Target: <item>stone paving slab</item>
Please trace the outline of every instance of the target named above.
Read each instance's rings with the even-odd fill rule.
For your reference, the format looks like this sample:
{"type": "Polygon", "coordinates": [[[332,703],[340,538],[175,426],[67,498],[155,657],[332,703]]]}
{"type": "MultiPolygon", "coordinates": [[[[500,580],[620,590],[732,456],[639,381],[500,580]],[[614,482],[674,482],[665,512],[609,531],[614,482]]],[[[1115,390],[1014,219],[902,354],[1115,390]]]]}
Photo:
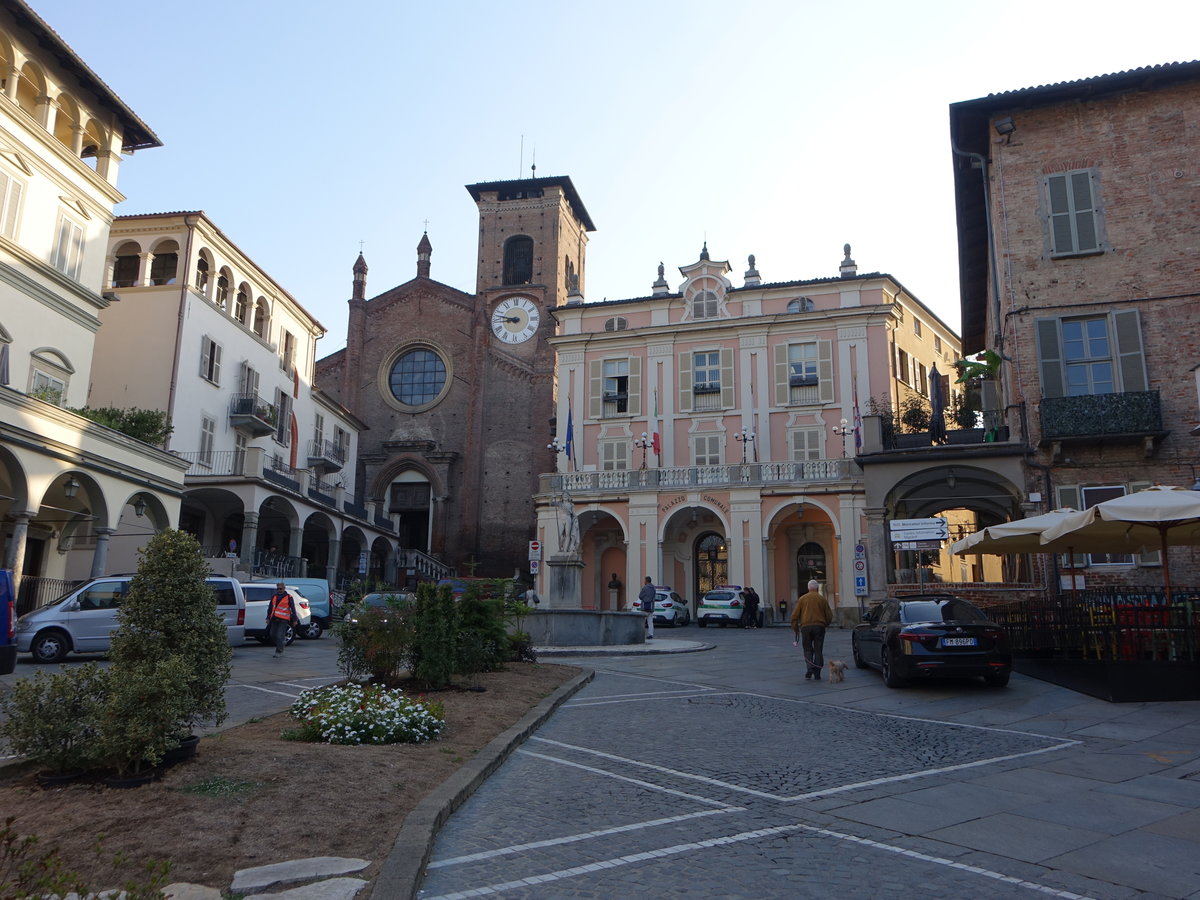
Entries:
{"type": "Polygon", "coordinates": [[[1032,819],[1015,813],[1002,813],[927,832],[925,836],[930,839],[997,854],[1013,859],[1036,863],[1107,838],[1105,833],[1072,826],[1032,819]]]}
{"type": "Polygon", "coordinates": [[[1135,831],[1106,839],[1048,860],[1048,864],[1096,879],[1154,892],[1171,898],[1189,897],[1196,893],[1200,882],[1200,853],[1195,842],[1142,831],[1135,831]]]}
{"type": "Polygon", "coordinates": [[[244,893],[264,890],[271,887],[317,880],[361,871],[370,865],[369,861],[360,859],[336,857],[316,857],[298,859],[239,870],[234,875],[230,890],[236,893],[244,893]]]}
{"type": "Polygon", "coordinates": [[[1184,810],[1180,806],[1132,797],[1092,792],[1079,795],[1061,795],[1052,800],[1024,806],[1022,815],[1029,818],[1069,825],[1083,823],[1091,830],[1115,836],[1177,815],[1184,810]]]}

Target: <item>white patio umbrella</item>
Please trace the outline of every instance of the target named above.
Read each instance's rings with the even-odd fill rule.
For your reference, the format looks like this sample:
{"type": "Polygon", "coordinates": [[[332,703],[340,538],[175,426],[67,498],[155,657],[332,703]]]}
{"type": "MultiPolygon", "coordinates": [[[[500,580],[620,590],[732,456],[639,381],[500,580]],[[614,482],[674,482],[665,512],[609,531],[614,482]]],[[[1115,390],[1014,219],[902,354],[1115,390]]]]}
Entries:
{"type": "Polygon", "coordinates": [[[1139,492],[1124,495],[1102,503],[1067,518],[1041,534],[1042,547],[1048,552],[1060,550],[1068,544],[1080,552],[1136,553],[1156,549],[1161,550],[1167,602],[1171,601],[1170,569],[1167,550],[1169,546],[1200,545],[1200,493],[1174,486],[1158,485],[1139,492]]]}
{"type": "Polygon", "coordinates": [[[1049,552],[1041,545],[1041,536],[1046,530],[1059,524],[1068,517],[1077,514],[1076,509],[1062,508],[1042,514],[989,526],[952,543],[949,547],[951,554],[963,556],[986,553],[995,554],[1012,553],[1049,552]]]}

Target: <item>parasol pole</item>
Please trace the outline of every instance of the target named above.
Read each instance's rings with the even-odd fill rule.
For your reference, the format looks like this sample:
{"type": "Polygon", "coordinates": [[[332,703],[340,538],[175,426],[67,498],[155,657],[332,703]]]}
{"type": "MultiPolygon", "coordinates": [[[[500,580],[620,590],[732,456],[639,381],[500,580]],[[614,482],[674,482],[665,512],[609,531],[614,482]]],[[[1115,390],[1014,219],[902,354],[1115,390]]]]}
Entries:
{"type": "Polygon", "coordinates": [[[1172,604],[1172,591],[1170,579],[1169,562],[1167,551],[1167,531],[1170,525],[1158,524],[1158,528],[1160,535],[1163,570],[1164,574],[1165,595],[1166,603],[1168,607],[1172,604]]]}

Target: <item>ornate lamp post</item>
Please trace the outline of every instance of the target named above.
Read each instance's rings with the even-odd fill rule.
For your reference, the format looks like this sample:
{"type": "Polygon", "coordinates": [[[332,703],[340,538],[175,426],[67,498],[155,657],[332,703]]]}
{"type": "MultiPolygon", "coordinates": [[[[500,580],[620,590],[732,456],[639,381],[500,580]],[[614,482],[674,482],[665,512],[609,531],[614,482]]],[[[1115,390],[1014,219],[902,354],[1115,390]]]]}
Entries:
{"type": "Polygon", "coordinates": [[[742,445],[742,463],[745,464],[747,460],[747,446],[755,441],[756,437],[754,432],[743,427],[739,433],[735,433],[735,440],[739,441],[742,445]]]}
{"type": "Polygon", "coordinates": [[[841,437],[843,444],[843,458],[846,458],[846,437],[854,433],[855,428],[850,426],[846,418],[840,419],[840,426],[832,426],[833,433],[841,437]]]}
{"type": "Polygon", "coordinates": [[[645,469],[647,460],[647,450],[652,442],[646,432],[642,432],[640,438],[633,441],[634,445],[642,450],[641,469],[645,469]]]}

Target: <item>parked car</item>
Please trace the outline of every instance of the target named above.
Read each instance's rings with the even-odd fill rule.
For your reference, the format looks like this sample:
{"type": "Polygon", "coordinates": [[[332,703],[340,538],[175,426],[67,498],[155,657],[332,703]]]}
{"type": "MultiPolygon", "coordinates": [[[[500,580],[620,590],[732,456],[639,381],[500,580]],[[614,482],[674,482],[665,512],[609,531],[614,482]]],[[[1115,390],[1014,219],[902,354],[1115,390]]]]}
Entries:
{"type": "Polygon", "coordinates": [[[653,616],[654,622],[672,626],[684,626],[690,624],[691,614],[687,604],[680,595],[673,591],[670,586],[655,586],[656,594],[654,611],[653,616]]]}
{"type": "MultiPolygon", "coordinates": [[[[378,592],[364,595],[357,603],[348,607],[345,617],[345,621],[352,625],[358,624],[364,611],[368,609],[388,609],[409,606],[413,600],[412,595],[405,592],[378,592]]],[[[386,614],[382,617],[382,621],[386,623],[386,614]]]]}
{"type": "Polygon", "coordinates": [[[745,602],[742,585],[720,585],[704,594],[701,599],[697,613],[697,623],[701,628],[711,623],[724,627],[730,624],[739,626],[745,602]]]}
{"type": "Polygon", "coordinates": [[[0,675],[9,674],[14,671],[17,651],[15,641],[15,588],[11,571],[0,569],[0,675]]]}
{"type": "MultiPolygon", "coordinates": [[[[298,632],[298,636],[305,639],[318,639],[331,624],[331,595],[328,580],[319,578],[296,578],[288,577],[284,579],[288,588],[294,589],[303,595],[308,601],[312,617],[298,632]]],[[[279,579],[250,582],[256,584],[268,584],[273,590],[279,579]]]]}
{"type": "MultiPolygon", "coordinates": [[[[242,589],[246,599],[246,618],[245,635],[247,640],[253,639],[265,645],[271,643],[266,619],[270,598],[275,594],[276,586],[262,583],[243,583],[242,589]]],[[[312,618],[309,601],[298,591],[291,587],[286,587],[293,600],[300,623],[294,630],[290,625],[285,639],[287,646],[294,642],[297,632],[303,632],[311,622],[312,618]]]]}
{"type": "Polygon", "coordinates": [[[977,607],[965,599],[946,594],[930,594],[887,600],[867,613],[851,634],[854,663],[860,668],[879,668],[888,687],[901,687],[910,679],[938,677],[982,677],[989,685],[1003,686],[1008,683],[1013,665],[1007,634],[977,607]]]}
{"type": "MultiPolygon", "coordinates": [[[[49,604],[19,617],[15,628],[18,653],[30,652],[38,662],[49,663],[61,662],[69,653],[104,653],[110,649],[110,636],[117,626],[116,613],[122,599],[128,592],[133,575],[117,575],[93,579],[49,604]]],[[[216,592],[218,613],[226,624],[229,645],[236,646],[245,642],[246,605],[241,583],[232,577],[214,576],[205,580],[216,592]]]]}

